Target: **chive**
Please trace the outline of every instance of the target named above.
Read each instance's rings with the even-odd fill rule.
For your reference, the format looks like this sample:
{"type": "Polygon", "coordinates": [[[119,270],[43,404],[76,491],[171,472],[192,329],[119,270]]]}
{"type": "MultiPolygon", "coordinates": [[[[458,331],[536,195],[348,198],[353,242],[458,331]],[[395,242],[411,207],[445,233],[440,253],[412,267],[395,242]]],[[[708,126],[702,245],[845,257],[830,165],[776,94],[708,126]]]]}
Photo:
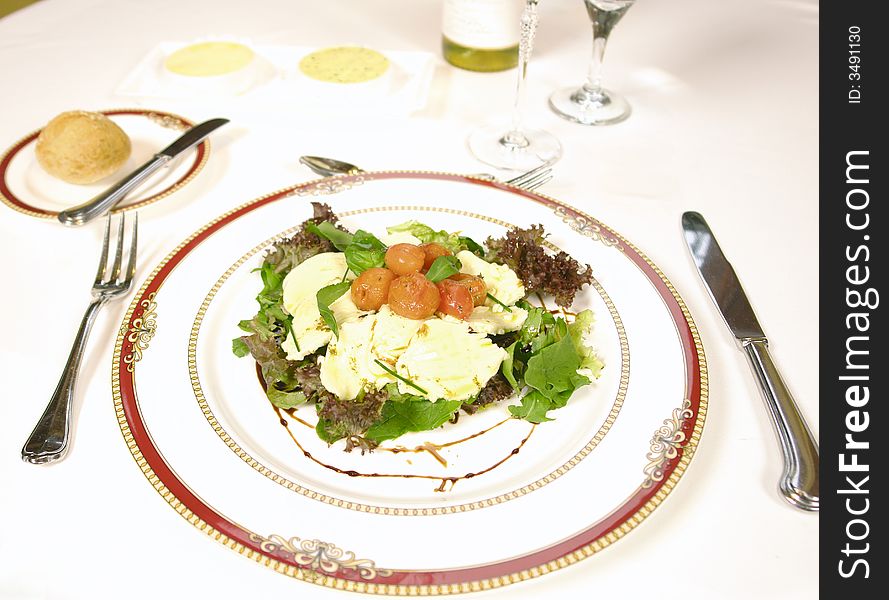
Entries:
{"type": "Polygon", "coordinates": [[[297,352],[301,352],[299,345],[292,328],[292,317],[284,321],[284,326],[286,333],[293,339],[297,352]]]}
{"type": "Polygon", "coordinates": [[[373,361],[382,368],[388,373],[403,382],[407,385],[419,391],[424,394],[428,394],[428,392],[419,386],[409,380],[398,374],[393,370],[383,363],[377,359],[373,361]]]}
{"type": "Polygon", "coordinates": [[[486,293],[486,296],[497,304],[501,306],[508,312],[512,312],[510,307],[505,304],[490,293],[486,293]]]}

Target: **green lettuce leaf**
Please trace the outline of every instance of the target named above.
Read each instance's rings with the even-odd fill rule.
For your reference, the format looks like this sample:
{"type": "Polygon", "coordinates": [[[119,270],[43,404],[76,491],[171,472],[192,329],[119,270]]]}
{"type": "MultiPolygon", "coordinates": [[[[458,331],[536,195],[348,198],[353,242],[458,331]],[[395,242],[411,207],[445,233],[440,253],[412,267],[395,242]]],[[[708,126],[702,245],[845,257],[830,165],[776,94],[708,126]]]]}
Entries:
{"type": "Polygon", "coordinates": [[[335,246],[337,250],[344,251],[348,245],[352,243],[353,238],[353,234],[338,228],[327,220],[319,224],[316,224],[312,222],[308,222],[304,225],[306,230],[318,236],[328,240],[335,246]]]}
{"type": "Polygon", "coordinates": [[[242,357],[246,356],[250,354],[250,350],[245,341],[240,337],[239,337],[232,340],[232,350],[236,357],[242,357]]]}
{"type": "Polygon", "coordinates": [[[274,386],[269,386],[267,390],[267,395],[272,404],[279,408],[286,409],[295,407],[305,402],[306,398],[305,394],[300,391],[289,391],[279,390],[274,386]]]}
{"type": "Polygon", "coordinates": [[[438,243],[454,253],[464,250],[468,250],[480,256],[484,257],[484,251],[481,245],[470,238],[456,233],[449,233],[443,230],[437,231],[426,225],[413,220],[400,224],[386,228],[389,233],[407,232],[417,238],[424,243],[438,243]]]}
{"type": "Polygon", "coordinates": [[[581,359],[580,369],[588,369],[592,372],[593,376],[598,378],[604,365],[596,355],[591,347],[585,345],[583,341],[583,335],[591,329],[594,320],[594,316],[592,311],[588,309],[578,313],[574,321],[567,328],[576,350],[581,359]]]}

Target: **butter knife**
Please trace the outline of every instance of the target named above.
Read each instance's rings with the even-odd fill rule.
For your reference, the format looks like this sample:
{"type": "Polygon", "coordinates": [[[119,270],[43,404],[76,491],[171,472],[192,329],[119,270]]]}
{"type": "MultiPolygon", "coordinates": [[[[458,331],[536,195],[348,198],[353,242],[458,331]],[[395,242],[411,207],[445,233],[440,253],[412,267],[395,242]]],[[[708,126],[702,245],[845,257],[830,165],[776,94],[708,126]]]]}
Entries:
{"type": "Polygon", "coordinates": [[[175,157],[200,143],[212,132],[230,120],[222,118],[216,118],[204,122],[192,127],[167,147],[156,154],[149,160],[110,188],[85,203],[60,212],[57,219],[65,225],[74,226],[82,225],[104,214],[158,170],[167,164],[175,157]]]}
{"type": "Polygon", "coordinates": [[[782,449],[785,469],[779,482],[779,489],[787,501],[795,507],[808,511],[819,511],[819,453],[817,445],[794,400],[773,362],[768,349],[768,341],[733,268],[724,255],[704,218],[698,212],[685,212],[681,219],[686,242],[707,290],[746,356],[760,387],[782,449]]]}

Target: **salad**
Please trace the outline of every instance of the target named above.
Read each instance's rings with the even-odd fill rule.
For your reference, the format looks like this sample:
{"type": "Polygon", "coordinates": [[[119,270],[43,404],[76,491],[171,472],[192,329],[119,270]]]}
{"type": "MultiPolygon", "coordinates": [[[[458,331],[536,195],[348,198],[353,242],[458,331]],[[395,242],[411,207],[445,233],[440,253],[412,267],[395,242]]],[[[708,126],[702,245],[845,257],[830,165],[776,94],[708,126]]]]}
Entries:
{"type": "Polygon", "coordinates": [[[314,405],[318,416],[317,435],[330,444],[344,439],[347,452],[357,447],[363,452],[408,432],[430,430],[509,398],[516,399],[508,408],[513,417],[537,423],[551,420],[550,412],[565,406],[575,391],[598,377],[603,365],[586,341],[593,322],[592,311],[568,312],[578,291],[593,279],[590,265],[582,265],[564,252],[547,252],[543,226],[510,229],[503,238],[488,238],[483,245],[459,233],[440,231],[415,221],[394,225],[378,236],[365,230],[347,231],[326,204],[313,203],[314,217],[305,221],[294,236],[273,244],[258,270],[263,286],[256,298],[260,308],[254,317],[238,323],[244,335],[233,340],[233,353],[240,357],[251,355],[259,366],[269,401],[278,408],[291,409],[304,404],[314,405]],[[528,300],[551,295],[562,310],[553,312],[528,300]]]}

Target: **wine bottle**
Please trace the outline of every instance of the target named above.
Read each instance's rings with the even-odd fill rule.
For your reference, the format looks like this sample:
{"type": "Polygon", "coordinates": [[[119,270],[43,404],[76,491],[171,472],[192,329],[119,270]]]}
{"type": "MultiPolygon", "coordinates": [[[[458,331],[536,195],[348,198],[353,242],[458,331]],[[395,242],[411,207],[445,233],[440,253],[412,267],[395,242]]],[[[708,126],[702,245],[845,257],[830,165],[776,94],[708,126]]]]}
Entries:
{"type": "Polygon", "coordinates": [[[469,70],[487,72],[505,70],[516,66],[518,54],[519,24],[523,0],[443,0],[442,49],[445,60],[458,67],[469,70]]]}

